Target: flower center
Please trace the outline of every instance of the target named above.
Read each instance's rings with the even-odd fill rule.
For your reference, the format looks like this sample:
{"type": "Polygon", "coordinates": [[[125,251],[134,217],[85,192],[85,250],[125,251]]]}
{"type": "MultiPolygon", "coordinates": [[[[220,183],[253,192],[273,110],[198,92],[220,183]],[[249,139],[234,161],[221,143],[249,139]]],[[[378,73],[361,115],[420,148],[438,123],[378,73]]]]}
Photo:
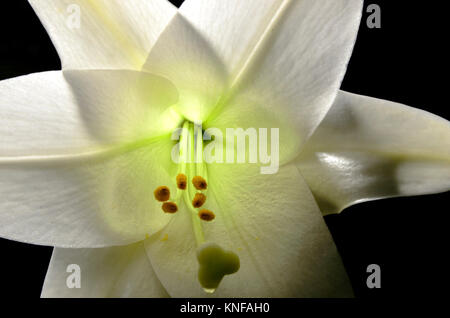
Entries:
{"type": "Polygon", "coordinates": [[[154,192],[154,196],[157,201],[162,202],[162,212],[173,214],[178,212],[181,201],[183,199],[188,209],[187,213],[191,213],[193,230],[197,246],[197,258],[199,262],[199,266],[198,279],[204,290],[209,293],[214,292],[219,285],[224,276],[237,272],[239,268],[239,257],[233,252],[229,251],[225,251],[217,244],[205,241],[204,235],[202,227],[204,223],[211,222],[216,218],[214,212],[203,207],[207,202],[207,190],[208,186],[207,175],[202,156],[203,152],[203,134],[201,126],[185,120],[183,126],[179,144],[179,154],[178,173],[176,177],[176,181],[177,187],[175,196],[172,196],[170,190],[167,186],[160,186],[154,192]]]}
{"type": "Polygon", "coordinates": [[[203,138],[201,126],[186,121],[183,126],[182,133],[180,139],[178,173],[176,177],[177,190],[175,196],[171,196],[170,189],[166,186],[160,186],[154,192],[155,199],[162,203],[162,210],[166,213],[176,213],[181,200],[183,199],[188,207],[200,220],[207,221],[212,221],[214,218],[214,212],[207,210],[203,210],[197,213],[196,209],[201,208],[205,203],[207,199],[206,193],[208,185],[206,178],[206,170],[202,159],[203,147],[203,138]],[[207,212],[199,213],[203,211],[209,211],[207,212]],[[189,178],[192,178],[189,183],[189,178]]]}

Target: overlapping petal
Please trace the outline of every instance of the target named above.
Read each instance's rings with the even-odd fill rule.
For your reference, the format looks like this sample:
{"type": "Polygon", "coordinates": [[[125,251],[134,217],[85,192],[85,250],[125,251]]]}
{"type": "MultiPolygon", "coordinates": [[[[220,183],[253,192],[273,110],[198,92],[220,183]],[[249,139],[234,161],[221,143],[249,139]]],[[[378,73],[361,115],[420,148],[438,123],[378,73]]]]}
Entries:
{"type": "Polygon", "coordinates": [[[166,77],[176,86],[180,94],[180,100],[176,110],[185,118],[191,121],[205,121],[218,102],[221,96],[227,88],[228,78],[225,67],[212,48],[207,40],[203,38],[193,26],[182,15],[177,14],[161,35],[148,57],[143,70],[166,77]]]}
{"type": "Polygon", "coordinates": [[[156,276],[149,262],[142,242],[126,246],[92,249],[65,249],[55,248],[51,260],[42,291],[41,297],[60,298],[80,298],[131,297],[135,298],[146,297],[169,297],[156,276]],[[80,288],[69,288],[67,281],[71,274],[67,269],[74,271],[69,266],[73,264],[79,266],[80,272],[80,288]]]}
{"type": "Polygon", "coordinates": [[[63,69],[127,69],[140,70],[147,56],[157,39],[177,10],[167,0],[154,0],[150,1],[138,0],[55,0],[51,1],[29,0],[34,9],[50,36],[57,50],[62,62],[63,69]]]}
{"type": "Polygon", "coordinates": [[[65,80],[61,72],[43,72],[15,78],[0,82],[0,157],[4,158],[26,156],[42,156],[56,154],[63,155],[95,150],[100,146],[99,142],[91,136],[80,114],[75,97],[70,86],[65,80]]]}
{"type": "MultiPolygon", "coordinates": [[[[237,273],[225,277],[213,296],[218,297],[329,297],[351,296],[352,292],[348,279],[333,241],[315,201],[294,165],[283,166],[278,174],[269,176],[260,174],[256,165],[208,165],[209,184],[208,197],[205,207],[215,211],[216,219],[212,222],[203,224],[206,241],[211,241],[239,255],[241,267],[237,273]]],[[[192,225],[191,213],[186,209],[179,212],[165,228],[145,242],[147,251],[155,272],[170,295],[176,297],[204,297],[208,295],[202,290],[197,278],[198,264],[196,258],[196,248],[192,225]]]]}
{"type": "Polygon", "coordinates": [[[83,120],[83,124],[89,131],[93,138],[100,140],[105,144],[114,144],[133,143],[171,134],[175,128],[179,126],[182,119],[173,108],[179,99],[179,93],[173,83],[162,77],[143,72],[118,70],[94,70],[86,71],[73,70],[64,72],[64,78],[69,84],[79,109],[79,115],[83,120]]]}
{"type": "Polygon", "coordinates": [[[167,223],[170,218],[161,213],[160,208],[151,195],[153,189],[160,185],[174,186],[174,181],[170,184],[172,172],[171,150],[173,145],[165,126],[160,124],[171,104],[177,101],[177,91],[167,80],[148,74],[129,71],[70,71],[63,75],[58,72],[42,73],[1,82],[0,89],[5,92],[0,99],[2,147],[0,159],[0,190],[2,197],[0,204],[0,236],[30,243],[66,247],[96,247],[126,244],[141,240],[167,223]],[[165,129],[154,129],[159,125],[165,129]],[[143,139],[135,139],[138,135],[143,139]]]}
{"type": "Polygon", "coordinates": [[[352,94],[341,91],[330,112],[314,134],[301,155],[297,159],[297,166],[309,185],[324,214],[336,213],[355,203],[387,197],[427,194],[450,190],[450,125],[448,121],[432,114],[393,102],[352,94]]]}
{"type": "Polygon", "coordinates": [[[179,12],[195,26],[224,62],[231,77],[232,90],[224,97],[211,118],[207,122],[208,127],[229,128],[230,123],[237,127],[245,128],[250,127],[280,127],[280,138],[284,144],[280,148],[282,161],[287,161],[297,155],[302,144],[312,133],[328,111],[335,97],[346,69],[352,50],[358,29],[363,1],[355,0],[322,1],[308,0],[239,1],[202,0],[198,1],[185,1],[179,12]]]}

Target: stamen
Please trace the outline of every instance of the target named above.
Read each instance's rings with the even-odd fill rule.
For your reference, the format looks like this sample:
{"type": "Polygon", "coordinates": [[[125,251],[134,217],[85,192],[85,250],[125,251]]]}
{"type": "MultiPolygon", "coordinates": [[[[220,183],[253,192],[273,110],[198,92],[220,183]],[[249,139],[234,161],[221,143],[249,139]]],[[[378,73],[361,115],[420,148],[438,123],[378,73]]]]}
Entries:
{"type": "Polygon", "coordinates": [[[206,190],[207,188],[207,183],[205,179],[203,177],[199,176],[195,176],[192,180],[192,182],[194,186],[197,190],[206,190]]]}
{"type": "Polygon", "coordinates": [[[182,190],[186,190],[187,184],[187,176],[185,174],[181,173],[177,175],[176,180],[178,189],[182,190]]]}
{"type": "Polygon", "coordinates": [[[195,125],[196,149],[195,158],[196,166],[195,164],[196,176],[192,180],[194,187],[198,190],[207,190],[207,182],[204,177],[204,167],[202,153],[203,155],[203,135],[201,125],[197,124],[195,125]]]}
{"type": "Polygon", "coordinates": [[[202,219],[204,221],[211,221],[215,219],[215,214],[211,211],[206,209],[202,209],[204,210],[199,211],[198,215],[200,219],[202,219]]]}
{"type": "MultiPolygon", "coordinates": [[[[191,199],[195,191],[193,187],[192,183],[189,183],[186,191],[183,191],[184,195],[184,199],[187,207],[191,213],[193,229],[197,245],[198,247],[205,242],[204,235],[201,222],[197,215],[197,210],[193,207],[191,203],[191,199]]],[[[187,153],[190,155],[189,159],[193,159],[194,153],[194,124],[188,124],[189,135],[188,144],[190,147],[190,151],[187,153]]],[[[187,168],[187,175],[195,175],[195,167],[191,164],[187,168]]],[[[194,161],[190,160],[191,163],[194,161]]]]}
{"type": "Polygon", "coordinates": [[[178,207],[176,203],[172,202],[166,202],[162,205],[162,209],[165,213],[169,213],[172,214],[177,212],[178,211],[178,207]]]}
{"type": "Polygon", "coordinates": [[[189,122],[186,121],[183,125],[182,132],[180,139],[180,150],[179,154],[180,162],[178,168],[178,174],[176,178],[177,188],[176,197],[175,202],[179,203],[180,198],[181,199],[183,191],[187,189],[187,183],[186,168],[187,158],[189,154],[188,150],[189,140],[189,122]]]}
{"type": "Polygon", "coordinates": [[[196,193],[194,198],[192,202],[192,205],[196,208],[200,208],[204,204],[206,200],[206,196],[204,194],[200,193],[196,193]]]}
{"type": "Polygon", "coordinates": [[[164,186],[160,186],[154,191],[154,195],[156,200],[162,202],[168,201],[170,197],[170,191],[168,187],[164,186]]]}
{"type": "MultiPolygon", "coordinates": [[[[205,239],[203,231],[203,225],[201,220],[209,222],[215,220],[215,215],[211,210],[205,209],[197,210],[205,204],[207,198],[206,193],[208,174],[202,158],[203,146],[203,137],[201,124],[196,124],[186,121],[183,125],[183,131],[180,137],[180,159],[176,180],[177,188],[175,198],[170,198],[170,191],[168,187],[162,186],[155,190],[155,198],[159,201],[163,202],[162,209],[165,213],[177,213],[179,201],[183,196],[185,204],[192,218],[193,231],[198,248],[197,252],[197,256],[199,263],[199,268],[198,279],[205,292],[213,293],[219,285],[225,275],[229,275],[237,272],[240,266],[239,257],[234,253],[230,251],[226,251],[216,244],[212,243],[205,243],[205,239]],[[188,182],[188,176],[193,177],[192,182],[188,182]]],[[[168,235],[166,234],[160,241],[168,241],[168,235]]]]}

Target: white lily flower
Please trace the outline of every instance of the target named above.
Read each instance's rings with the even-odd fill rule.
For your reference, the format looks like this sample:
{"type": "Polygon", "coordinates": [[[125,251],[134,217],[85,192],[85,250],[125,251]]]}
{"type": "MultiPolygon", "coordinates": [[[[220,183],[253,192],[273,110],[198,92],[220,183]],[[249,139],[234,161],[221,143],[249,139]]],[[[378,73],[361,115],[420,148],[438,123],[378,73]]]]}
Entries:
{"type": "Polygon", "coordinates": [[[357,202],[393,196],[413,195],[446,191],[450,188],[450,122],[431,114],[395,103],[338,91],[355,41],[361,16],[361,0],[227,0],[187,0],[179,10],[164,0],[59,0],[53,1],[29,0],[49,33],[62,61],[63,71],[38,73],[0,82],[0,237],[55,247],[42,293],[44,297],[203,297],[213,290],[216,297],[329,297],[352,296],[352,290],[340,257],[323,219],[323,214],[336,213],[357,202]],[[171,156],[174,143],[171,136],[175,128],[187,128],[180,141],[181,152],[186,151],[187,140],[197,139],[196,146],[202,148],[202,140],[195,131],[201,121],[204,128],[280,128],[280,166],[277,174],[261,174],[258,164],[175,164],[171,156]],[[207,187],[205,207],[214,213],[199,217],[191,202],[195,191],[190,180],[195,176],[204,177],[207,187]],[[170,200],[177,204],[177,213],[164,213],[157,199],[166,194],[152,191],[164,185],[171,191],[170,200]],[[69,264],[78,264],[82,271],[82,287],[70,289],[66,286],[69,264]],[[80,29],[67,26],[67,6],[79,5],[82,19],[80,29]],[[177,175],[187,175],[187,190],[181,189],[177,175]],[[214,221],[206,222],[207,216],[214,215],[214,221]]]}

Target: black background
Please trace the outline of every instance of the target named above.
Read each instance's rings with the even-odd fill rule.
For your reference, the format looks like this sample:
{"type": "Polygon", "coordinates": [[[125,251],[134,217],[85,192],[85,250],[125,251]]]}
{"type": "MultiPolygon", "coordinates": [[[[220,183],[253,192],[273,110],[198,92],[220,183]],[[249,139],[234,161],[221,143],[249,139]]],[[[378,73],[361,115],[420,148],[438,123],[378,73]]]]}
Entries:
{"type": "MultiPolygon", "coordinates": [[[[362,298],[425,296],[434,297],[445,296],[438,291],[447,275],[448,227],[447,218],[450,193],[425,196],[389,199],[360,204],[349,208],[339,215],[325,217],[347,269],[357,297],[362,298]],[[371,290],[366,287],[366,269],[369,264],[380,264],[382,272],[382,289],[371,290]]],[[[380,4],[382,12],[382,29],[368,29],[366,25],[368,14],[364,14],[357,42],[342,88],[347,91],[395,101],[429,111],[448,119],[447,85],[448,79],[440,76],[448,66],[446,62],[448,54],[444,44],[447,40],[446,12],[442,7],[414,4],[410,1],[365,1],[365,9],[369,3],[380,4]]],[[[57,70],[61,67],[58,56],[44,29],[26,0],[8,0],[0,3],[0,79],[42,71],[57,70]]],[[[38,299],[51,255],[52,247],[36,246],[0,239],[0,299],[20,297],[38,299]]]]}

